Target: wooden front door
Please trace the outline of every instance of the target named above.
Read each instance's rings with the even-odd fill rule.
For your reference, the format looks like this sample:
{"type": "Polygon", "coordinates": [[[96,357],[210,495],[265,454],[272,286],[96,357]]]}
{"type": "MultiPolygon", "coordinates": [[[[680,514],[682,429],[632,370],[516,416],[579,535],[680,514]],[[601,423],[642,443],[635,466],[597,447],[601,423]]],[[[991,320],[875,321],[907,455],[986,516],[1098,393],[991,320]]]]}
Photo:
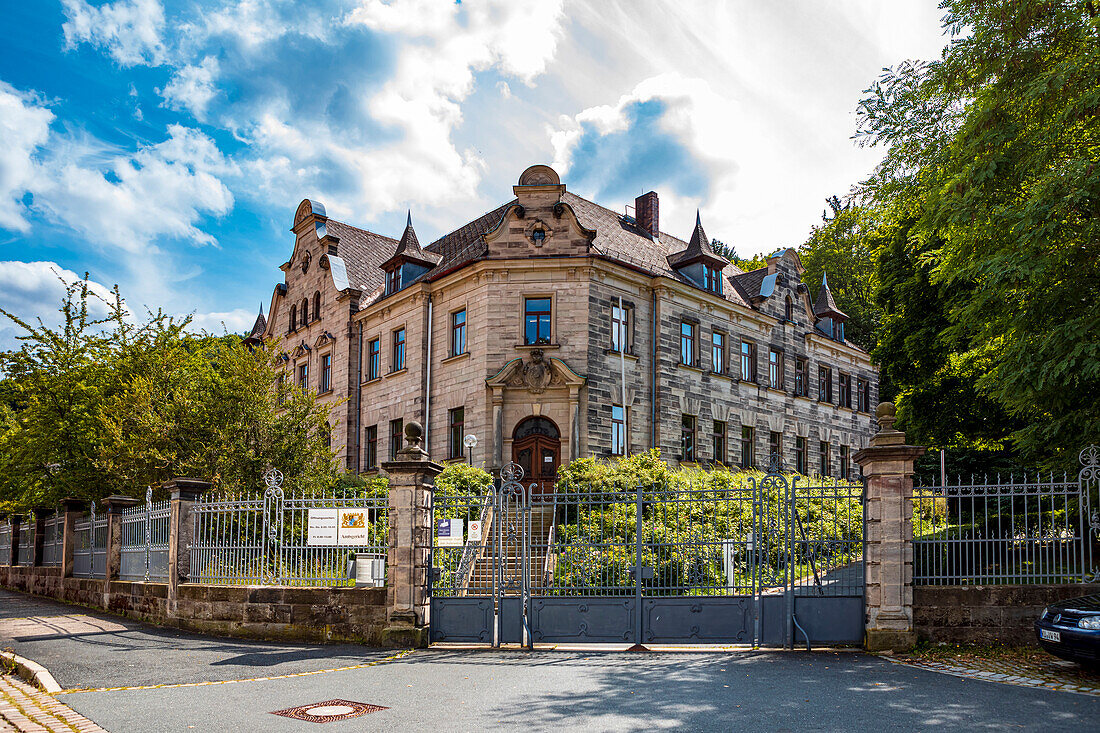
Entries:
{"type": "Polygon", "coordinates": [[[560,461],[560,439],[540,435],[531,435],[513,442],[513,461],[522,467],[524,474],[523,484],[538,483],[538,493],[552,493],[556,479],[557,471],[560,461]]]}

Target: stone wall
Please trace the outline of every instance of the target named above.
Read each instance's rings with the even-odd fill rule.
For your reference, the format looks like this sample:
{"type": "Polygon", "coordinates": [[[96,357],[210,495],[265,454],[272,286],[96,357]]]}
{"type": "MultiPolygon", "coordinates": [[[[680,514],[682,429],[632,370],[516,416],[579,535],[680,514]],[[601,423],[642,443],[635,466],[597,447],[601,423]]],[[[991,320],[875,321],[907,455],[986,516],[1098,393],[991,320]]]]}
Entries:
{"type": "Polygon", "coordinates": [[[1100,592],[1100,584],[1067,584],[1057,585],[949,586],[914,586],[913,623],[919,639],[933,642],[990,644],[994,643],[1035,645],[1036,641],[1032,625],[1045,606],[1061,600],[1100,592]]]}
{"type": "Polygon", "coordinates": [[[118,581],[107,583],[100,579],[62,578],[59,567],[0,567],[0,586],[87,607],[106,610],[133,619],[215,635],[315,643],[346,642],[381,645],[386,621],[386,588],[311,588],[222,586],[191,584],[179,584],[176,615],[169,612],[167,584],[118,581]]]}

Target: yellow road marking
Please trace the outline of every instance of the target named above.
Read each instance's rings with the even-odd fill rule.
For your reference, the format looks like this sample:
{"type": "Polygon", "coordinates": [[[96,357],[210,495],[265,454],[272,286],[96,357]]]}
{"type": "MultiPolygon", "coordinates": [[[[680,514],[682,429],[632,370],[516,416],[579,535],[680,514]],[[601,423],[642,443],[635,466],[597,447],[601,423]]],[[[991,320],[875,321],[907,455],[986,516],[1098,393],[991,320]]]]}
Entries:
{"type": "Polygon", "coordinates": [[[255,682],[284,679],[366,668],[394,661],[412,654],[415,650],[405,650],[384,658],[365,663],[334,668],[262,677],[232,680],[206,681],[183,683],[171,683],[152,685],[93,688],[74,688],[61,691],[56,695],[96,692],[181,688],[239,683],[244,682],[255,682]]]}

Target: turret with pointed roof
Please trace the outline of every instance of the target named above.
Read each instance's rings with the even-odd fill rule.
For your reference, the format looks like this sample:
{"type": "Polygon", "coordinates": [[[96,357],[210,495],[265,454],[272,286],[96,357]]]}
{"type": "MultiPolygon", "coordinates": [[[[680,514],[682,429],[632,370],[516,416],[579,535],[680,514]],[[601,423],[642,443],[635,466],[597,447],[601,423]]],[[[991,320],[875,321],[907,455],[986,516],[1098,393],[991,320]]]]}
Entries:
{"type": "Polygon", "coordinates": [[[822,283],[814,307],[814,313],[819,318],[831,318],[836,321],[843,322],[847,320],[848,316],[838,308],[832,294],[827,281],[827,273],[823,273],[822,283]]]}
{"type": "Polygon", "coordinates": [[[430,268],[438,264],[441,258],[438,254],[428,252],[421,248],[411,220],[411,210],[409,210],[406,226],[393,255],[380,265],[383,270],[390,270],[402,264],[409,263],[430,268]]]}
{"type": "Polygon", "coordinates": [[[728,265],[729,261],[714,251],[702,226],[700,213],[697,208],[697,218],[695,228],[686,248],[681,251],[668,255],[667,259],[670,266],[676,270],[698,262],[703,262],[720,269],[728,265]]]}
{"type": "Polygon", "coordinates": [[[267,326],[267,322],[263,310],[263,305],[261,301],[258,314],[250,333],[243,339],[243,343],[247,346],[251,347],[260,345],[263,340],[263,335],[267,326]]]}

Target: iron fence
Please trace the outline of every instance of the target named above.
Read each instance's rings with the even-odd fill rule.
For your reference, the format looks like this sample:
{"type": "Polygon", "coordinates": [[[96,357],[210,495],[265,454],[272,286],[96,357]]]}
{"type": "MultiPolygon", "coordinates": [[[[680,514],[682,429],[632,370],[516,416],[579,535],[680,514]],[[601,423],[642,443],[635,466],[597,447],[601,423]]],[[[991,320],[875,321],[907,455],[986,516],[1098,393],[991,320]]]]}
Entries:
{"type": "Polygon", "coordinates": [[[42,566],[59,567],[62,563],[64,518],[62,514],[55,512],[44,520],[44,536],[42,562],[42,566]]]}
{"type": "Polygon", "coordinates": [[[106,515],[97,514],[95,502],[91,502],[89,513],[84,514],[74,525],[74,566],[73,573],[75,577],[92,578],[104,578],[106,569],[106,548],[108,519],[106,515]]]}
{"type": "Polygon", "coordinates": [[[11,565],[12,530],[12,525],[10,519],[4,519],[0,524],[0,565],[11,565]]]}
{"type": "Polygon", "coordinates": [[[131,581],[166,581],[168,576],[168,560],[170,525],[170,501],[152,502],[152,488],[146,490],[144,503],[124,510],[121,515],[120,579],[131,581]]]}
{"type": "Polygon", "coordinates": [[[1096,577],[1093,565],[1093,544],[1100,527],[1093,496],[1100,471],[1100,451],[1094,445],[1080,452],[1082,468],[1077,477],[1048,475],[974,478],[913,487],[914,583],[929,585],[987,584],[1038,584],[1086,582],[1096,577]]]}
{"type": "Polygon", "coordinates": [[[191,582],[236,585],[347,586],[357,584],[384,585],[385,559],[388,548],[388,494],[383,486],[353,489],[303,490],[283,491],[281,473],[270,470],[264,477],[267,488],[262,495],[239,496],[222,495],[202,499],[193,506],[194,528],[190,552],[191,582]]]}
{"type": "Polygon", "coordinates": [[[19,566],[33,566],[34,562],[35,527],[37,523],[37,519],[34,513],[28,513],[24,518],[19,529],[17,553],[17,562],[19,566]]]}

